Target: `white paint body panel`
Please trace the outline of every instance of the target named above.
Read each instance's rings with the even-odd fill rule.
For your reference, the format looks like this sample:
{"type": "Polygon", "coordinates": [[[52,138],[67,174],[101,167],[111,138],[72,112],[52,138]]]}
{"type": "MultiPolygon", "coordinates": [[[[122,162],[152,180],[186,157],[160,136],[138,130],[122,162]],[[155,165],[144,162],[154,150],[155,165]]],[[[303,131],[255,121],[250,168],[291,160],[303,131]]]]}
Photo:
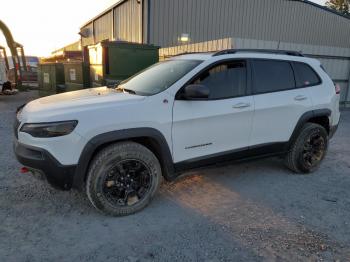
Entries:
{"type": "Polygon", "coordinates": [[[330,117],[330,126],[334,126],[338,124],[340,119],[340,111],[339,109],[340,95],[335,94],[335,90],[333,82],[326,72],[319,67],[321,66],[313,65],[314,70],[319,74],[323,81],[322,85],[318,86],[311,87],[309,88],[313,104],[313,108],[314,110],[327,108],[331,110],[332,113],[330,117]]]}
{"type": "Polygon", "coordinates": [[[52,122],[70,120],[78,120],[79,122],[73,133],[67,136],[55,138],[35,138],[25,133],[19,132],[19,143],[43,148],[53,155],[61,164],[68,165],[72,165],[77,164],[83,149],[89,140],[98,135],[112,131],[134,128],[147,127],[153,128],[159,130],[164,136],[171,148],[171,137],[172,105],[163,103],[164,99],[172,99],[166,92],[150,97],[144,97],[120,93],[115,92],[106,88],[98,88],[96,89],[84,90],[52,96],[36,100],[28,104],[23,110],[19,118],[22,123],[52,122]]]}
{"type": "Polygon", "coordinates": [[[175,163],[204,156],[232,150],[247,147],[250,137],[254,109],[252,96],[212,101],[175,101],[174,107],[173,120],[173,151],[175,163]],[[239,109],[233,107],[240,103],[250,104],[250,107],[239,109]]]}
{"type": "Polygon", "coordinates": [[[287,142],[290,138],[299,119],[306,112],[312,110],[312,104],[308,88],[304,88],[302,89],[298,89],[279,92],[256,95],[254,97],[255,109],[250,146],[266,144],[277,142],[287,142]],[[299,96],[303,96],[307,99],[300,101],[296,101],[295,98],[299,96]]]}

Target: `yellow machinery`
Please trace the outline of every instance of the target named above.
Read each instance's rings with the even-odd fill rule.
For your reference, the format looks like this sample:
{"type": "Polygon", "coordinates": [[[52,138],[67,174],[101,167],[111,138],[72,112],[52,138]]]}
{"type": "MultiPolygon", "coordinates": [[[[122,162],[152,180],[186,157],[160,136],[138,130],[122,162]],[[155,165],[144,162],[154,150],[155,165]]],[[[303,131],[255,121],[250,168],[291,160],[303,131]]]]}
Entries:
{"type": "MultiPolygon", "coordinates": [[[[14,66],[15,68],[15,83],[17,88],[21,87],[22,83],[21,82],[21,71],[18,53],[16,49],[20,48],[22,53],[21,53],[23,61],[26,61],[25,60],[24,55],[23,48],[24,47],[15,42],[12,36],[11,32],[4,22],[3,23],[0,19],[0,29],[3,33],[6,39],[7,44],[11,52],[12,57],[14,66]]],[[[24,62],[23,65],[26,69],[26,66],[25,62],[24,62]]]]}

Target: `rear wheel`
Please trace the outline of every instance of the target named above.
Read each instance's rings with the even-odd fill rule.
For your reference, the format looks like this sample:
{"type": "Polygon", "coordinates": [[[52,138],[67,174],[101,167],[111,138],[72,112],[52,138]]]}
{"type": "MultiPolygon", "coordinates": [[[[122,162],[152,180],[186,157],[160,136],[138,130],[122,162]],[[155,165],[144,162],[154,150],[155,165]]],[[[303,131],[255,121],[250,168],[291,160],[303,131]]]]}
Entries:
{"type": "Polygon", "coordinates": [[[146,207],[149,203],[158,189],[161,181],[161,168],[158,160],[150,150],[139,144],[132,142],[117,143],[107,147],[98,153],[92,162],[88,174],[86,186],[86,191],[90,201],[100,212],[114,216],[123,216],[135,213],[146,207]]]}
{"type": "Polygon", "coordinates": [[[310,173],[314,171],[319,167],[327,152],[328,146],[328,134],[325,128],[320,125],[312,123],[307,123],[302,129],[299,135],[293,144],[286,158],[286,166],[293,171],[297,173],[306,174],[310,173]]]}

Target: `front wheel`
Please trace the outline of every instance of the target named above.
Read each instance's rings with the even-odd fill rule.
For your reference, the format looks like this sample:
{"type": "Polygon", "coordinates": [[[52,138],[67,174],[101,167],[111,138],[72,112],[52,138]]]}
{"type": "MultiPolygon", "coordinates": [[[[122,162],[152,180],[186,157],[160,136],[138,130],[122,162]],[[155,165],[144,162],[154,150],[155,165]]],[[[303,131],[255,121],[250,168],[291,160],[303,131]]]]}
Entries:
{"type": "Polygon", "coordinates": [[[286,166],[293,171],[297,173],[306,174],[313,172],[319,167],[327,152],[328,146],[328,134],[325,128],[320,125],[312,123],[305,124],[296,140],[292,145],[288,154],[286,158],[286,166]]]}
{"type": "Polygon", "coordinates": [[[106,214],[114,216],[126,216],[137,212],[143,209],[149,204],[159,187],[161,182],[161,168],[158,160],[154,154],[147,148],[139,144],[132,142],[123,142],[110,145],[99,152],[91,163],[87,178],[86,189],[87,194],[90,201],[96,209],[106,214]]]}

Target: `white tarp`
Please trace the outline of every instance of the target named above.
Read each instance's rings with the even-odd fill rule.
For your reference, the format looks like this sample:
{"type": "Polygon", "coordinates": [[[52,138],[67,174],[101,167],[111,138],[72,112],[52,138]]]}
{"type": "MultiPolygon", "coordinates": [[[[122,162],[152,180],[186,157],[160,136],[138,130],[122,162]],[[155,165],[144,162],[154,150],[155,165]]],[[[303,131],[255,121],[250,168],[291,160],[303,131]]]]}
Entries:
{"type": "Polygon", "coordinates": [[[76,81],[76,70],[74,69],[70,69],[69,72],[70,76],[70,80],[72,81],[76,81]]]}
{"type": "Polygon", "coordinates": [[[0,84],[1,84],[7,81],[7,77],[6,66],[5,62],[1,57],[0,59],[0,84]]]}
{"type": "Polygon", "coordinates": [[[49,73],[44,73],[43,76],[43,81],[45,84],[49,84],[50,82],[50,77],[49,73]]]}

